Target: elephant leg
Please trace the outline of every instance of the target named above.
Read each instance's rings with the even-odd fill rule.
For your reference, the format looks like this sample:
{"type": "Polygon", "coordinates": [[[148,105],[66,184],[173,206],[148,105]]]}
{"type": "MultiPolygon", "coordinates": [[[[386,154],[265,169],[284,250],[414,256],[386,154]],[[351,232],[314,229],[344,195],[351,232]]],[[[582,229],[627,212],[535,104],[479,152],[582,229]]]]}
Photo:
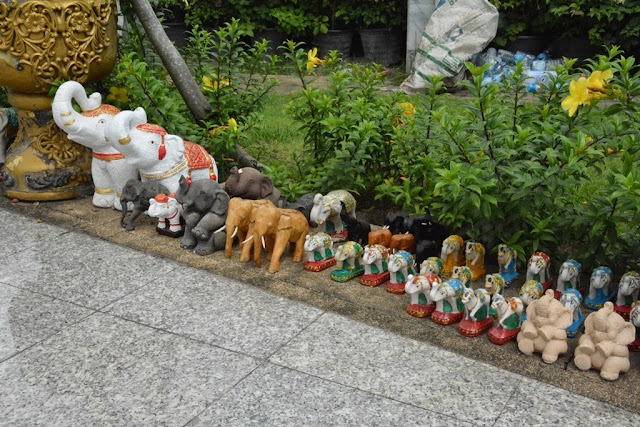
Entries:
{"type": "MultiPolygon", "coordinates": [[[[233,253],[233,238],[231,237],[233,234],[233,230],[229,230],[229,233],[226,233],[225,244],[225,255],[227,258],[231,258],[233,253]]],[[[231,227],[232,229],[236,227],[231,227]]]]}
{"type": "Polygon", "coordinates": [[[580,351],[580,347],[579,346],[576,350],[574,357],[574,364],[581,370],[586,371],[590,369],[591,369],[592,365],[591,358],[589,355],[585,354],[580,351]]]}
{"type": "Polygon", "coordinates": [[[334,225],[334,229],[336,233],[340,233],[344,230],[343,226],[342,221],[339,215],[336,216],[336,217],[331,220],[332,221],[334,225]]]}
{"type": "Polygon", "coordinates": [[[295,243],[295,248],[293,251],[293,261],[296,262],[300,262],[303,260],[304,256],[304,249],[305,235],[302,235],[295,243]]]}
{"type": "Polygon", "coordinates": [[[279,271],[280,259],[284,252],[289,238],[289,232],[286,230],[282,231],[278,231],[276,235],[273,251],[269,268],[269,273],[275,273],[279,271]]]}
{"type": "Polygon", "coordinates": [[[245,243],[242,243],[251,236],[254,236],[254,227],[250,225],[244,239],[240,238],[240,230],[238,233],[240,241],[241,249],[241,254],[240,261],[245,262],[250,261],[251,257],[251,250],[253,246],[253,241],[249,241],[245,243]]]}
{"type": "Polygon", "coordinates": [[[197,241],[195,237],[192,232],[192,230],[193,226],[191,225],[187,222],[186,224],[185,222],[185,231],[182,239],[180,244],[181,248],[186,249],[192,249],[196,247],[197,243],[197,241]]]}
{"type": "Polygon", "coordinates": [[[135,230],[135,220],[144,212],[136,207],[131,214],[127,225],[126,228],[127,231],[131,231],[135,230]]]}
{"type": "Polygon", "coordinates": [[[520,334],[518,334],[517,339],[518,347],[521,352],[529,356],[533,354],[534,348],[533,340],[526,338],[520,334]]]}
{"type": "Polygon", "coordinates": [[[109,208],[113,207],[116,195],[116,191],[114,188],[113,183],[106,169],[105,161],[96,159],[93,160],[91,167],[92,171],[91,172],[95,188],[92,202],[94,206],[102,208],[109,208]]]}
{"type": "MultiPolygon", "coordinates": [[[[137,169],[129,164],[123,159],[120,160],[113,160],[107,163],[106,170],[110,177],[114,189],[116,193],[116,196],[113,205],[114,209],[121,210],[122,208],[119,198],[124,186],[129,179],[138,179],[138,173],[137,169]]],[[[132,206],[128,209],[133,210],[132,206]]]]}
{"type": "Polygon", "coordinates": [[[265,236],[260,236],[256,233],[254,233],[254,238],[252,242],[250,243],[253,243],[254,252],[253,256],[254,260],[254,264],[259,268],[261,268],[262,264],[262,237],[264,237],[265,236]]]}
{"type": "MultiPolygon", "coordinates": [[[[216,233],[210,232],[208,239],[199,239],[198,244],[194,250],[194,253],[201,256],[206,255],[212,254],[215,250],[215,246],[214,242],[216,237],[216,233]]],[[[226,240],[226,237],[222,240],[226,240]]],[[[222,234],[222,232],[217,234],[222,234]]]]}
{"type": "Polygon", "coordinates": [[[602,378],[611,381],[616,380],[621,372],[628,372],[630,368],[630,362],[628,358],[613,356],[608,358],[603,364],[601,369],[600,374],[602,378]]]}
{"type": "Polygon", "coordinates": [[[266,253],[266,257],[270,262],[272,255],[274,246],[275,236],[273,235],[267,235],[265,239],[266,253]]]}
{"type": "Polygon", "coordinates": [[[566,341],[558,340],[553,340],[548,342],[543,351],[542,356],[543,361],[547,363],[554,363],[558,358],[560,354],[566,353],[568,349],[568,345],[566,341]]]}

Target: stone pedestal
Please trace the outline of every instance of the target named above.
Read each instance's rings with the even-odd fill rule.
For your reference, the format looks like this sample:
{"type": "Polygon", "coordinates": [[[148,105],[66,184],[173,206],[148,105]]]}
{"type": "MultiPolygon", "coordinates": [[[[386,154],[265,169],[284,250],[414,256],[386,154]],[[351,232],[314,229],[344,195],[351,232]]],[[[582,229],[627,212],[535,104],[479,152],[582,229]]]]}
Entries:
{"type": "Polygon", "coordinates": [[[410,73],[416,50],[419,45],[425,27],[435,8],[435,0],[408,0],[407,15],[407,30],[406,53],[406,71],[410,73]]]}

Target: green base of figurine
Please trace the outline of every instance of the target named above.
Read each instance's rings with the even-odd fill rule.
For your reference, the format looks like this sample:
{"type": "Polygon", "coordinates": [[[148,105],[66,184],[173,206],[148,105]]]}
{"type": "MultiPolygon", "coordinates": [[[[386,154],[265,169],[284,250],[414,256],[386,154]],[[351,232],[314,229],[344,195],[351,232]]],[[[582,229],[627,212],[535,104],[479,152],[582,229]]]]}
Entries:
{"type": "Polygon", "coordinates": [[[351,270],[334,270],[331,274],[331,279],[338,282],[346,282],[356,277],[360,276],[364,274],[364,266],[351,270]]]}

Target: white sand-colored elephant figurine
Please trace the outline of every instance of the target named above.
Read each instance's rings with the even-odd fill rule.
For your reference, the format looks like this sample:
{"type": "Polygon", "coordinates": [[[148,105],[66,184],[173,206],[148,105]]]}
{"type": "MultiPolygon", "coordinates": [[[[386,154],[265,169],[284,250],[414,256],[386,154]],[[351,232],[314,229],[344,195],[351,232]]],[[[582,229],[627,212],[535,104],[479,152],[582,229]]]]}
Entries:
{"type": "Polygon", "coordinates": [[[616,304],[618,306],[628,306],[630,307],[633,302],[637,301],[640,290],[640,274],[634,271],[629,271],[623,275],[620,281],[617,295],[616,304]]]}
{"type": "Polygon", "coordinates": [[[126,157],[127,162],[137,168],[143,181],[158,181],[167,187],[170,192],[177,192],[179,185],[180,177],[184,176],[188,182],[207,179],[218,183],[218,170],[214,160],[202,146],[186,141],[176,135],[168,134],[166,130],[160,126],[147,123],[147,117],[144,109],[139,107],[134,111],[123,111],[117,114],[107,125],[105,132],[107,141],[112,147],[121,151],[126,157]]]}
{"type": "Polygon", "coordinates": [[[489,309],[491,301],[491,295],[484,289],[480,289],[474,290],[470,288],[466,288],[461,298],[461,300],[465,308],[465,319],[473,321],[481,321],[486,319],[489,315],[489,309]]]}
{"type": "Polygon", "coordinates": [[[361,263],[361,258],[363,253],[363,249],[361,245],[352,241],[350,241],[338,246],[337,250],[334,255],[337,262],[336,266],[338,270],[343,270],[345,261],[348,265],[348,270],[354,270],[360,267],[361,263]]]}
{"type": "Polygon", "coordinates": [[[377,269],[377,274],[384,272],[386,269],[383,263],[385,263],[388,261],[389,253],[389,249],[381,244],[376,244],[369,246],[365,246],[363,255],[364,273],[366,275],[372,274],[372,265],[375,265],[377,269]]]}
{"type": "Polygon", "coordinates": [[[148,202],[150,203],[147,213],[149,217],[158,218],[158,223],[157,228],[164,231],[167,227],[165,222],[169,221],[169,231],[174,234],[179,234],[182,230],[181,222],[180,221],[184,214],[183,206],[177,201],[174,194],[164,195],[166,194],[159,194],[148,202]]]}
{"type": "Polygon", "coordinates": [[[635,326],[631,323],[624,320],[619,314],[615,313],[611,302],[607,301],[601,309],[589,315],[585,321],[585,333],[580,337],[579,342],[574,354],[574,363],[580,370],[598,369],[602,378],[611,381],[616,380],[621,372],[627,372],[630,368],[628,345],[635,340],[635,326]]]}
{"type": "Polygon", "coordinates": [[[110,146],[105,140],[105,130],[107,125],[119,111],[116,107],[106,104],[101,104],[101,95],[97,92],[87,97],[84,87],[80,83],[73,81],[69,81],[62,84],[57,91],[52,104],[53,119],[56,123],[67,135],[69,139],[92,150],[93,155],[91,171],[95,188],[92,201],[95,206],[105,208],[113,207],[121,211],[120,197],[122,189],[129,179],[138,179],[138,171],[136,166],[126,162],[124,155],[116,147],[110,146]],[[72,104],[74,99],[83,111],[79,113],[75,111],[72,104]]]}
{"type": "Polygon", "coordinates": [[[613,275],[612,270],[608,267],[601,266],[594,269],[590,278],[590,283],[589,292],[584,301],[584,306],[589,309],[593,310],[597,310],[603,307],[605,302],[612,300],[615,295],[609,288],[613,275]]]}
{"type": "Polygon", "coordinates": [[[327,260],[334,256],[333,243],[332,239],[327,233],[320,232],[305,236],[304,251],[307,256],[307,262],[315,262],[327,260]]]}
{"type": "Polygon", "coordinates": [[[530,258],[527,265],[526,281],[534,280],[542,284],[550,280],[550,259],[548,255],[542,252],[535,252],[530,258]]]}
{"type": "Polygon", "coordinates": [[[399,251],[389,256],[388,261],[388,271],[391,273],[390,282],[395,283],[405,283],[408,275],[414,273],[415,261],[412,255],[406,251],[399,251]]]}
{"type": "Polygon", "coordinates": [[[579,276],[582,271],[581,264],[571,258],[562,264],[559,272],[556,287],[556,292],[562,294],[565,290],[572,289],[579,289],[579,276]]]}
{"type": "Polygon", "coordinates": [[[325,231],[331,233],[342,233],[344,230],[340,214],[342,210],[341,201],[346,206],[346,213],[355,218],[356,202],[354,196],[345,190],[335,190],[323,195],[319,193],[314,197],[309,219],[311,227],[315,228],[319,231],[325,231]],[[327,229],[327,222],[333,224],[333,230],[327,229]]]}
{"type": "Polygon", "coordinates": [[[501,329],[512,330],[520,328],[522,317],[524,310],[524,304],[520,298],[514,297],[507,299],[503,296],[499,294],[493,296],[491,307],[497,311],[498,325],[501,329]]]}

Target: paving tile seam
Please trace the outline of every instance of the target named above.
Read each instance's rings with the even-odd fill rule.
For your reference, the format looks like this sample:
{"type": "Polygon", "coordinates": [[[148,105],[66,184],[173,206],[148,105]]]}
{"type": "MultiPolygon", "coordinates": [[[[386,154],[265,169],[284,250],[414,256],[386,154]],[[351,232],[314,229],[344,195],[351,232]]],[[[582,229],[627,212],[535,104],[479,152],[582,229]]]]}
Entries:
{"type": "Polygon", "coordinates": [[[44,343],[55,336],[70,328],[72,328],[99,312],[92,310],[92,312],[83,317],[80,318],[76,321],[63,326],[57,331],[38,341],[32,344],[4,359],[0,360],[0,364],[4,363],[25,352],[39,345],[44,343]]]}
{"type": "Polygon", "coordinates": [[[164,333],[194,342],[210,347],[240,355],[244,357],[248,357],[257,361],[265,361],[269,359],[263,358],[245,353],[241,351],[224,347],[220,345],[210,343],[187,335],[183,335],[179,333],[147,324],[145,323],[116,315],[109,312],[97,311],[99,313],[114,318],[128,322],[160,332],[164,333]]]}
{"type": "Polygon", "coordinates": [[[267,360],[268,363],[281,367],[324,381],[348,388],[353,390],[357,390],[373,396],[405,405],[430,413],[432,413],[458,421],[467,423],[474,422],[471,421],[454,417],[449,414],[442,413],[437,411],[420,406],[410,402],[407,402],[369,390],[364,389],[338,381],[334,379],[328,378],[309,372],[304,371],[294,367],[279,363],[275,361],[267,360]]]}
{"type": "MultiPolygon", "coordinates": [[[[505,399],[503,406],[498,415],[494,420],[491,426],[495,426],[506,411],[509,404],[514,398],[515,400],[515,391],[519,389],[520,385],[519,384],[514,386],[510,394],[509,395],[508,399],[505,399]]],[[[526,379],[530,380],[529,378],[526,379]]]]}

